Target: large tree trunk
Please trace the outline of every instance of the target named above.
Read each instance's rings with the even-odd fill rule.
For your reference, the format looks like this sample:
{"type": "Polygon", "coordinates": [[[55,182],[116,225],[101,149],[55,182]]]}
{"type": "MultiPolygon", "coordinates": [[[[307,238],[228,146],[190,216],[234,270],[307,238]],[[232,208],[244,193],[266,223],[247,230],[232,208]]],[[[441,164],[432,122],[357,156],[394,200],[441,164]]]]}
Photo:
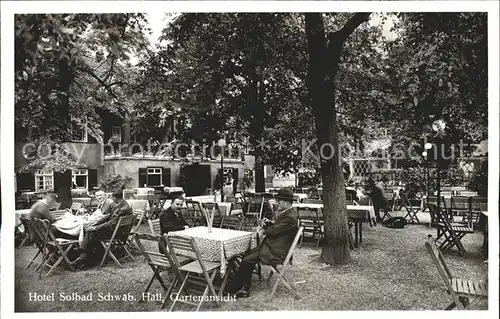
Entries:
{"type": "Polygon", "coordinates": [[[70,208],[72,204],[71,192],[72,176],[72,170],[68,170],[62,173],[58,172],[54,172],[54,184],[56,185],[54,191],[58,194],[58,199],[61,204],[59,209],[63,209],[70,208]]]}
{"type": "Polygon", "coordinates": [[[329,43],[327,44],[322,16],[321,12],[306,14],[306,28],[309,58],[309,67],[307,85],[311,98],[312,109],[315,121],[317,140],[320,151],[320,164],[322,177],[325,231],[325,240],[320,258],[322,262],[329,264],[343,264],[350,261],[347,214],[345,199],[344,177],[342,171],[341,156],[339,148],[335,106],[335,77],[337,73],[341,50],[345,40],[354,30],[360,24],[368,19],[369,14],[357,14],[339,31],[329,35],[329,43]]]}
{"type": "Polygon", "coordinates": [[[250,103],[253,107],[253,119],[251,120],[250,127],[251,135],[253,135],[255,148],[254,152],[255,160],[255,192],[265,192],[265,186],[263,154],[264,150],[259,145],[262,140],[262,134],[264,130],[264,126],[265,106],[264,102],[265,92],[265,86],[261,78],[257,73],[256,66],[254,65],[251,73],[250,92],[250,103]]]}
{"type": "MultiPolygon", "coordinates": [[[[61,93],[65,93],[61,98],[61,103],[58,109],[59,114],[55,115],[60,120],[70,124],[71,119],[69,113],[70,89],[74,76],[70,65],[68,59],[61,59],[59,62],[59,89],[61,93]]],[[[72,170],[67,170],[62,173],[54,173],[54,182],[56,186],[59,199],[61,204],[60,209],[70,208],[72,204],[71,196],[72,182],[72,170]]],[[[53,140],[60,141],[64,141],[68,136],[55,136],[53,140]]]]}

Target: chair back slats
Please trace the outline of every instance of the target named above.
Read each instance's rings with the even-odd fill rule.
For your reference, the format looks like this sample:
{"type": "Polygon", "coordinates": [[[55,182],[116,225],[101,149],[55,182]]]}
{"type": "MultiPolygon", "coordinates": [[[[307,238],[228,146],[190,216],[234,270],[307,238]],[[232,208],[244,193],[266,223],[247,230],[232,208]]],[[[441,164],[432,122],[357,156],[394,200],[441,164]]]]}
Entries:
{"type": "Polygon", "coordinates": [[[425,244],[428,251],[436,265],[440,270],[440,274],[442,275],[442,278],[446,280],[451,282],[451,279],[453,276],[444,259],[443,255],[436,244],[436,242],[430,233],[425,244]]]}
{"type": "Polygon", "coordinates": [[[149,234],[137,233],[134,239],[135,239],[137,245],[141,253],[145,258],[148,263],[160,264],[164,264],[166,266],[170,265],[170,262],[165,254],[160,253],[155,251],[146,250],[144,246],[143,242],[150,242],[149,246],[153,247],[157,247],[161,238],[161,237],[157,236],[153,236],[149,234]]]}
{"type": "MultiPolygon", "coordinates": [[[[215,227],[219,228],[221,224],[223,217],[220,208],[217,203],[212,203],[208,202],[210,203],[203,203],[204,208],[206,213],[210,213],[213,209],[214,211],[213,223],[212,226],[215,227]]],[[[231,206],[226,213],[226,214],[230,215],[231,210],[231,206]]]]}
{"type": "Polygon", "coordinates": [[[242,216],[241,218],[232,216],[223,216],[220,228],[237,230],[241,230],[243,226],[244,220],[244,219],[242,216]]]}
{"type": "Polygon", "coordinates": [[[285,260],[284,260],[282,265],[284,267],[289,264],[290,260],[292,257],[294,251],[299,239],[302,235],[304,228],[305,227],[299,227],[296,234],[291,246],[290,247],[286,256],[285,260]]]}
{"type": "Polygon", "coordinates": [[[160,220],[158,219],[154,219],[156,220],[148,220],[148,224],[152,235],[155,236],[161,236],[161,231],[160,220]]]}
{"type": "Polygon", "coordinates": [[[298,208],[297,211],[299,220],[304,221],[312,221],[316,222],[319,221],[318,210],[319,209],[311,208],[298,208]]]}
{"type": "Polygon", "coordinates": [[[203,211],[202,206],[200,202],[190,200],[186,200],[186,206],[189,213],[191,217],[200,218],[204,218],[205,216],[204,212],[203,211]]]}
{"type": "Polygon", "coordinates": [[[470,205],[469,204],[469,197],[461,196],[454,196],[456,197],[452,197],[451,204],[451,209],[454,210],[466,211],[469,210],[470,205]]]}
{"type": "Polygon", "coordinates": [[[123,240],[127,239],[132,229],[135,220],[135,216],[134,214],[130,214],[130,215],[121,216],[114,230],[112,238],[116,239],[123,240]]]}
{"type": "Polygon", "coordinates": [[[205,211],[202,206],[200,202],[188,199],[185,203],[187,209],[188,215],[186,218],[187,220],[191,220],[193,224],[193,226],[206,225],[206,222],[205,211]]]}
{"type": "Polygon", "coordinates": [[[453,288],[452,284],[452,280],[453,276],[447,265],[441,252],[437,246],[435,241],[433,237],[429,234],[427,239],[425,243],[427,250],[441,277],[445,283],[447,291],[450,293],[456,305],[459,309],[463,309],[463,306],[458,297],[458,296],[453,288]]]}
{"type": "MultiPolygon", "coordinates": [[[[437,205],[437,196],[428,196],[426,202],[427,200],[427,205],[437,205]]],[[[441,203],[440,207],[446,209],[446,202],[444,197],[442,195],[441,198],[441,203]]]]}
{"type": "Polygon", "coordinates": [[[137,221],[137,223],[134,222],[135,226],[133,226],[132,231],[135,232],[136,232],[138,228],[139,228],[142,223],[143,219],[145,215],[145,212],[141,210],[135,210],[134,209],[133,214],[135,217],[135,221],[137,221]]]}
{"type": "MultiPolygon", "coordinates": [[[[185,245],[187,244],[184,238],[177,236],[168,236],[168,234],[162,234],[163,238],[167,244],[167,248],[165,254],[174,272],[179,280],[182,280],[183,277],[180,272],[179,267],[181,266],[179,261],[177,258],[176,252],[174,246],[182,250],[185,245]]],[[[193,248],[189,245],[188,249],[190,250],[193,248]]],[[[178,255],[181,256],[183,255],[178,255]]]]}
{"type": "Polygon", "coordinates": [[[186,238],[173,235],[175,236],[169,236],[170,245],[174,250],[184,250],[190,252],[194,252],[193,248],[191,244],[191,240],[190,238],[186,238]]]}
{"type": "Polygon", "coordinates": [[[78,202],[73,202],[70,208],[70,210],[74,213],[78,213],[78,211],[82,208],[83,204],[78,202]]]}

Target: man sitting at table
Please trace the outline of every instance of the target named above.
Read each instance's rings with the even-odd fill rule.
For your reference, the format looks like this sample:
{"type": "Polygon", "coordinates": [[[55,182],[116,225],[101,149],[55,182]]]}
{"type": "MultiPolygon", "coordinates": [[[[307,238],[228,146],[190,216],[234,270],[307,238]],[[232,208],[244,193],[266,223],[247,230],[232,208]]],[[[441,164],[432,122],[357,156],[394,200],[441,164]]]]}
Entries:
{"type": "MultiPolygon", "coordinates": [[[[189,226],[182,214],[181,211],[183,207],[183,201],[184,203],[183,197],[177,196],[172,199],[171,205],[167,209],[162,211],[159,215],[161,234],[165,234],[171,231],[177,231],[189,228],[189,226]]],[[[166,252],[166,243],[162,237],[159,243],[159,250],[162,254],[166,252]]]]}
{"type": "Polygon", "coordinates": [[[121,191],[117,191],[112,194],[114,205],[111,209],[110,213],[106,215],[91,226],[85,228],[83,241],[80,246],[81,254],[73,263],[75,265],[79,268],[81,268],[89,263],[89,261],[96,261],[102,253],[102,247],[100,243],[101,239],[111,238],[112,235],[121,216],[133,214],[132,208],[129,205],[124,199],[121,191]]]}
{"type": "Polygon", "coordinates": [[[54,208],[57,202],[56,195],[52,193],[46,193],[44,198],[38,201],[32,205],[29,215],[32,218],[36,217],[41,219],[45,219],[49,220],[51,224],[56,221],[55,220],[50,213],[50,209],[54,208]]]}
{"type": "Polygon", "coordinates": [[[114,204],[112,199],[107,198],[107,197],[104,191],[100,190],[95,193],[95,196],[98,202],[97,208],[94,212],[94,214],[99,215],[99,214],[106,215],[110,213],[111,209],[111,208],[114,204]]]}
{"type": "Polygon", "coordinates": [[[236,293],[237,297],[248,297],[252,274],[256,263],[260,262],[264,264],[278,264],[283,262],[292,244],[298,230],[298,213],[292,206],[294,193],[291,189],[285,188],[278,191],[275,197],[278,205],[276,219],[274,223],[266,223],[263,230],[258,229],[259,235],[265,235],[264,239],[259,246],[251,250],[245,255],[233,281],[225,292],[232,294],[236,293]]]}
{"type": "Polygon", "coordinates": [[[369,178],[367,184],[369,192],[367,195],[372,199],[374,210],[376,217],[377,222],[379,222],[383,219],[380,216],[380,209],[384,210],[385,214],[387,213],[389,209],[389,205],[388,201],[385,197],[383,188],[379,185],[376,185],[373,179],[369,178]]]}

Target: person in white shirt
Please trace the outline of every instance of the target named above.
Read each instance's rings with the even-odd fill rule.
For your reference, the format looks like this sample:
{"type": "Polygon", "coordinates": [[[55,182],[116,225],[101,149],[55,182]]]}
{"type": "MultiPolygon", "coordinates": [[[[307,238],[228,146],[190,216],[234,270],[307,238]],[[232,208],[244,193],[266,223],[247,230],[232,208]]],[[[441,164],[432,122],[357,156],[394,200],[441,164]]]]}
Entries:
{"type": "Polygon", "coordinates": [[[113,205],[114,205],[112,200],[108,198],[107,197],[104,191],[100,190],[95,195],[98,202],[97,209],[94,213],[94,215],[98,215],[100,214],[104,215],[109,214],[113,205]]]}

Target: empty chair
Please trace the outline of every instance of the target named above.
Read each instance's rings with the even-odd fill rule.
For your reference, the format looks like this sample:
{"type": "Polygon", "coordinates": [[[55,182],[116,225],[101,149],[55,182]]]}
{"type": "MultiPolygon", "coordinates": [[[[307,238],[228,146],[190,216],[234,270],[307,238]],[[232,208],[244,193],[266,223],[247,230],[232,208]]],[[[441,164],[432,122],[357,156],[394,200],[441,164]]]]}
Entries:
{"type": "Polygon", "coordinates": [[[453,302],[444,309],[446,310],[450,310],[456,307],[460,310],[467,309],[473,309],[488,298],[488,281],[466,279],[454,277],[449,269],[441,252],[431,234],[428,238],[425,244],[428,252],[439,273],[445,284],[447,294],[449,294],[453,302]]]}
{"type": "Polygon", "coordinates": [[[321,239],[323,238],[322,226],[319,218],[318,209],[314,208],[298,208],[297,211],[298,212],[299,224],[303,229],[303,235],[300,241],[299,247],[301,247],[306,233],[311,235],[312,238],[316,240],[315,246],[318,247],[321,239]]]}
{"type": "MultiPolygon", "coordinates": [[[[175,298],[170,309],[171,312],[178,301],[179,302],[195,306],[197,311],[199,310],[205,298],[209,293],[213,296],[217,296],[213,283],[215,276],[220,268],[220,262],[202,261],[199,250],[193,238],[186,238],[174,235],[168,236],[164,236],[166,241],[174,263],[183,277],[182,283],[178,291],[178,296],[188,297],[186,296],[193,296],[185,290],[186,285],[191,278],[190,283],[195,283],[201,287],[203,293],[198,303],[194,303],[186,298],[175,298]],[[196,260],[183,265],[179,263],[179,256],[178,251],[184,251],[194,253],[196,257],[196,260]]],[[[220,302],[215,298],[214,302],[218,307],[220,302]]],[[[190,288],[188,292],[192,292],[190,288]]]]}

